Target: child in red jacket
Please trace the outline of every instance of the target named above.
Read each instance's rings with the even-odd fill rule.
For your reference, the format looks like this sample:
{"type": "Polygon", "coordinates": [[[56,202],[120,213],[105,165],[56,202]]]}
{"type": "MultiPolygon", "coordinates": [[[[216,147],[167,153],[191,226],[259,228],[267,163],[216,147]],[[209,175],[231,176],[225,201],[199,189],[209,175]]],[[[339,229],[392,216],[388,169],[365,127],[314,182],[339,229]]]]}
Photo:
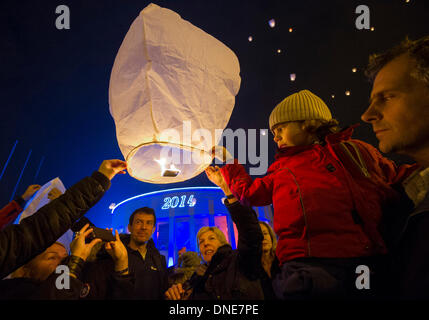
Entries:
{"type": "Polygon", "coordinates": [[[274,208],[274,230],[279,238],[276,253],[282,267],[282,272],[273,282],[277,297],[281,299],[298,298],[336,297],[355,292],[356,268],[360,265],[367,265],[374,275],[374,264],[387,250],[379,231],[383,204],[394,201],[398,198],[397,193],[389,186],[408,170],[410,166],[403,166],[399,171],[393,162],[381,156],[375,148],[368,144],[351,138],[354,127],[340,131],[336,120],[332,118],[330,110],[322,100],[308,90],[303,90],[286,98],[274,108],[269,119],[269,125],[279,149],[275,162],[270,166],[266,176],[252,180],[241,164],[229,164],[220,169],[216,167],[210,170],[220,170],[233,195],[245,205],[254,206],[264,206],[272,203],[274,208]]]}

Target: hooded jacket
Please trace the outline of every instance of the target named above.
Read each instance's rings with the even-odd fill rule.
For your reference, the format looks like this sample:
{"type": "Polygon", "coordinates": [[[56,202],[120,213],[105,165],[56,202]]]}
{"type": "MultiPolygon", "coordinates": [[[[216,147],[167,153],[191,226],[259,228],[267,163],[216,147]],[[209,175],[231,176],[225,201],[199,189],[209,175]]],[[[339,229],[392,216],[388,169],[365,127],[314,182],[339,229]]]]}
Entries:
{"type": "Polygon", "coordinates": [[[281,264],[297,258],[307,257],[346,258],[368,256],[386,253],[386,247],[379,231],[383,203],[395,201],[400,197],[389,185],[409,172],[410,166],[403,166],[398,169],[393,162],[385,158],[372,146],[359,140],[351,139],[354,126],[337,133],[328,135],[323,144],[289,147],[280,149],[275,161],[269,168],[266,176],[254,180],[246,173],[244,167],[238,164],[228,164],[221,169],[222,174],[234,195],[245,205],[260,206],[274,204],[274,230],[279,237],[276,254],[281,264]]]}

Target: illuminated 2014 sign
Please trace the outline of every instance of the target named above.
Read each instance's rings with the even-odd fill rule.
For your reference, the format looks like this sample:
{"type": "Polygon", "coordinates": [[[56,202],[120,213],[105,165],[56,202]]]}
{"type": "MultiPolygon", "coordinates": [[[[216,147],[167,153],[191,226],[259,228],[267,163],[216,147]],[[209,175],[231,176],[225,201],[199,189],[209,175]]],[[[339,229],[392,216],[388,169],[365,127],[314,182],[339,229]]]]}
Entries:
{"type": "Polygon", "coordinates": [[[166,210],[172,208],[177,208],[175,207],[183,208],[186,206],[191,207],[195,206],[196,202],[196,198],[194,198],[194,194],[190,194],[188,200],[185,199],[189,196],[183,195],[179,197],[177,196],[170,197],[166,197],[163,199],[164,203],[161,209],[166,210]]]}

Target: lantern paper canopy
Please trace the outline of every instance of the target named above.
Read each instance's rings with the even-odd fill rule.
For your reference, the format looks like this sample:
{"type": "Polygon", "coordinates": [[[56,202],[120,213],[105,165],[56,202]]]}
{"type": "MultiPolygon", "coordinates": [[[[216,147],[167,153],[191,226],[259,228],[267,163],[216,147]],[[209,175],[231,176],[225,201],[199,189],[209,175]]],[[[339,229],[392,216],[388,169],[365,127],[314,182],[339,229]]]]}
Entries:
{"type": "Polygon", "coordinates": [[[232,113],[241,82],[239,62],[234,52],[218,40],[181,18],[177,13],[150,3],[133,22],[120,47],[112,69],[109,91],[110,112],[115,122],[117,139],[121,151],[128,164],[128,174],[139,180],[152,183],[174,183],[187,180],[201,173],[212,161],[211,147],[217,145],[232,113]]]}

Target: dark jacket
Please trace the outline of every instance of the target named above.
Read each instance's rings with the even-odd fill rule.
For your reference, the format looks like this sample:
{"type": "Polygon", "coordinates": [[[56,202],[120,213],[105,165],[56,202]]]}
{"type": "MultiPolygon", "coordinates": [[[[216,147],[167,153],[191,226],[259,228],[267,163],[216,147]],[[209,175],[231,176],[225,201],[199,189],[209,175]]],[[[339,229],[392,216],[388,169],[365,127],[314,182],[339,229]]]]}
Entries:
{"type": "Polygon", "coordinates": [[[73,223],[86,213],[104,194],[110,186],[110,180],[98,171],[95,171],[91,177],[87,177],[77,183],[71,187],[62,195],[41,208],[33,215],[21,221],[20,225],[10,225],[0,232],[0,278],[3,278],[41,253],[51,245],[69,229],[73,223]]]}
{"type": "Polygon", "coordinates": [[[278,259],[275,257],[272,263],[270,273],[271,271],[271,279],[261,265],[260,276],[261,285],[264,293],[264,300],[275,300],[277,299],[273,288],[272,282],[276,275],[280,273],[281,271],[278,259]]]}
{"type": "Polygon", "coordinates": [[[412,201],[404,199],[404,204],[401,208],[402,212],[396,214],[396,216],[402,224],[397,222],[395,225],[395,236],[392,241],[393,247],[392,270],[391,280],[393,288],[397,290],[397,297],[404,299],[429,299],[429,191],[424,199],[416,208],[410,209],[412,206],[412,201]],[[397,228],[398,224],[402,228],[397,228]]]}
{"type": "Polygon", "coordinates": [[[26,300],[31,299],[35,292],[38,292],[40,284],[30,279],[26,278],[14,278],[12,279],[7,279],[0,281],[0,300],[26,300]]]}
{"type": "MultiPolygon", "coordinates": [[[[104,249],[101,249],[96,260],[90,262],[86,262],[81,273],[77,278],[70,277],[70,289],[57,289],[56,284],[58,275],[54,273],[40,286],[37,294],[32,297],[32,299],[54,300],[76,300],[80,299],[91,300],[121,300],[132,299],[134,287],[134,277],[132,273],[125,275],[118,275],[114,270],[114,263],[112,259],[104,249]]],[[[63,263],[67,266],[67,260],[63,263]]]]}
{"type": "Polygon", "coordinates": [[[242,206],[238,201],[231,204],[225,203],[233,221],[236,225],[238,232],[238,246],[237,250],[233,250],[229,244],[219,247],[212,259],[205,273],[201,277],[196,273],[192,276],[189,282],[193,288],[192,293],[188,299],[195,300],[259,300],[264,298],[262,289],[259,277],[260,277],[262,246],[262,241],[263,237],[257,217],[252,209],[242,206]]]}
{"type": "Polygon", "coordinates": [[[168,288],[168,276],[165,256],[160,254],[151,238],[147,244],[147,252],[144,260],[139,251],[129,248],[130,235],[122,234],[121,239],[128,251],[129,271],[134,275],[135,281],[133,299],[140,300],[159,300],[164,299],[164,294],[168,288]]]}

